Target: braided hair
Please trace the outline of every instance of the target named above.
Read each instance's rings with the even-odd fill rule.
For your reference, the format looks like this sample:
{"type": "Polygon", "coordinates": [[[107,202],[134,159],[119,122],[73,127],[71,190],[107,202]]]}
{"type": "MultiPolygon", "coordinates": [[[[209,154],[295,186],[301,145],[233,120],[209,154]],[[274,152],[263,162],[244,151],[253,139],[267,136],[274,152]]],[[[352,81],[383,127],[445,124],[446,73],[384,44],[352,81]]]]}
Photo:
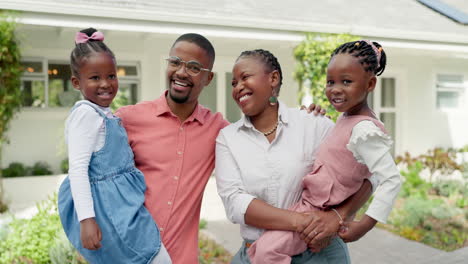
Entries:
{"type": "MultiPolygon", "coordinates": [[[[75,43],[75,47],[72,51],[70,57],[70,64],[72,75],[78,77],[79,75],[79,70],[82,65],[84,59],[90,56],[94,53],[104,52],[108,53],[115,61],[115,57],[113,53],[106,45],[103,41],[90,39],[84,43],[75,43]]],[[[93,33],[97,32],[97,30],[93,28],[88,28],[80,31],[81,33],[85,33],[88,37],[91,37],[93,33]]]]}
{"type": "Polygon", "coordinates": [[[280,80],[279,85],[277,88],[277,92],[279,95],[280,88],[282,84],[282,79],[283,79],[281,67],[277,59],[272,53],[267,50],[260,49],[257,49],[253,50],[243,51],[239,56],[236,61],[237,61],[242,58],[250,57],[254,57],[260,59],[268,69],[270,73],[271,72],[275,70],[279,71],[280,80]]]}
{"type": "Polygon", "coordinates": [[[334,50],[331,56],[330,61],[332,57],[338,54],[343,53],[349,54],[355,57],[359,58],[359,61],[366,71],[371,71],[377,76],[381,75],[384,71],[386,64],[386,55],[382,47],[379,43],[375,42],[371,42],[363,40],[348,42],[343,44],[334,50]],[[380,54],[380,60],[378,60],[377,52],[381,53],[380,54]]]}

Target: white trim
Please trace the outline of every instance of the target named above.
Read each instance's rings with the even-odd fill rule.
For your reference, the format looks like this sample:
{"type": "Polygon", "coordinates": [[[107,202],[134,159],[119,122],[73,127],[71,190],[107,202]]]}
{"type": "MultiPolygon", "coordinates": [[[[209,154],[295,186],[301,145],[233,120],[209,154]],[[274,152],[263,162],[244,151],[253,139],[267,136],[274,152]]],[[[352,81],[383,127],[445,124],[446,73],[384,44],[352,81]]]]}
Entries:
{"type": "MultiPolygon", "coordinates": [[[[447,43],[468,43],[468,35],[460,33],[454,34],[449,31],[443,32],[431,32],[430,29],[420,30],[386,29],[378,26],[356,26],[345,24],[338,24],[302,21],[297,20],[291,21],[284,20],[280,21],[272,19],[261,19],[257,17],[231,16],[213,13],[206,17],[202,17],[198,14],[178,12],[176,14],[152,9],[147,10],[134,8],[130,13],[129,10],[130,6],[115,7],[90,5],[86,2],[75,1],[72,3],[63,3],[51,1],[16,0],[14,1],[2,0],[0,8],[24,11],[23,15],[31,16],[31,12],[40,12],[47,16],[51,16],[56,14],[68,17],[75,16],[82,16],[87,18],[78,20],[80,24],[76,24],[71,27],[76,27],[85,21],[91,20],[91,17],[99,17],[108,20],[126,19],[127,23],[132,20],[163,23],[173,25],[176,23],[180,25],[189,24],[198,29],[207,30],[206,32],[198,30],[196,31],[209,36],[216,36],[218,30],[212,31],[206,29],[213,26],[201,23],[207,23],[207,21],[216,21],[217,27],[225,27],[241,29],[242,32],[253,30],[259,33],[269,30],[277,31],[286,34],[305,32],[340,33],[345,32],[356,35],[366,36],[370,36],[374,38],[382,38],[405,39],[419,41],[438,41],[443,40],[447,43]]],[[[41,21],[36,21],[32,18],[24,20],[24,23],[31,23],[41,25],[41,21]]],[[[170,30],[157,33],[180,34],[183,32],[170,30]]],[[[245,38],[251,38],[256,39],[255,34],[247,34],[245,38]]],[[[55,23],[51,25],[64,25],[60,23],[55,23]]],[[[240,37],[241,33],[237,33],[235,37],[240,37]]],[[[223,34],[223,37],[229,37],[229,34],[223,34]]]]}
{"type": "Polygon", "coordinates": [[[26,25],[35,25],[56,27],[60,24],[60,27],[77,28],[95,27],[101,30],[108,30],[166,34],[173,34],[178,35],[189,32],[196,32],[206,36],[214,37],[233,38],[255,39],[268,40],[277,40],[299,42],[305,38],[302,33],[288,32],[277,30],[268,30],[245,28],[228,28],[220,26],[212,26],[192,24],[180,24],[152,21],[135,20],[113,19],[99,17],[86,17],[59,15],[55,15],[36,13],[22,13],[21,17],[17,18],[17,22],[26,25]]]}

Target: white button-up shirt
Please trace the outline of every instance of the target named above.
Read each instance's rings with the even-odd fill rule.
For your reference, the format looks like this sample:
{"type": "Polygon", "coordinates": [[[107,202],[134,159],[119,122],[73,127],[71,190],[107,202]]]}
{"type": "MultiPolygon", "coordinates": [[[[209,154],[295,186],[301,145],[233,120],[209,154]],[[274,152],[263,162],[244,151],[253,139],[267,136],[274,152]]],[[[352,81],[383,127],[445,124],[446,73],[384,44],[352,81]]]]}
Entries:
{"type": "Polygon", "coordinates": [[[265,136],[254,127],[248,118],[244,117],[235,123],[221,130],[216,143],[216,158],[215,173],[217,182],[218,192],[224,204],[227,216],[231,222],[240,224],[241,236],[245,239],[256,240],[265,230],[246,225],[244,220],[244,216],[248,206],[254,198],[260,199],[275,207],[286,209],[299,199],[302,191],[302,179],[312,168],[315,157],[315,153],[319,145],[333,127],[333,122],[324,116],[314,116],[298,109],[287,108],[283,103],[279,102],[279,123],[276,133],[276,137],[270,144],[265,136]]]}

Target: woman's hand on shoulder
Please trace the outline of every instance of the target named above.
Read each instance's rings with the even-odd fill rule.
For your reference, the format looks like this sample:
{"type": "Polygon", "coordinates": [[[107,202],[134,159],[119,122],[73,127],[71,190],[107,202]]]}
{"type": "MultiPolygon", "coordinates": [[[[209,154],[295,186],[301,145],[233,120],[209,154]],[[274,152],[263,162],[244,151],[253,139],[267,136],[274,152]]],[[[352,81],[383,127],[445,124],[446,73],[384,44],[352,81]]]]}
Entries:
{"type": "Polygon", "coordinates": [[[313,103],[307,107],[303,105],[302,105],[300,109],[303,110],[307,110],[307,113],[313,113],[315,115],[322,115],[322,116],[326,114],[326,109],[322,108],[320,105],[317,105],[313,103]]]}
{"type": "Polygon", "coordinates": [[[300,236],[303,241],[308,245],[312,252],[318,252],[330,244],[332,238],[336,236],[339,230],[340,226],[340,221],[334,211],[321,211],[317,210],[309,213],[313,216],[306,228],[300,232],[300,236]]]}
{"type": "Polygon", "coordinates": [[[97,223],[94,218],[88,218],[81,221],[80,222],[80,236],[82,243],[83,247],[90,250],[95,250],[100,249],[101,245],[100,241],[102,240],[102,236],[101,231],[97,223]]]}

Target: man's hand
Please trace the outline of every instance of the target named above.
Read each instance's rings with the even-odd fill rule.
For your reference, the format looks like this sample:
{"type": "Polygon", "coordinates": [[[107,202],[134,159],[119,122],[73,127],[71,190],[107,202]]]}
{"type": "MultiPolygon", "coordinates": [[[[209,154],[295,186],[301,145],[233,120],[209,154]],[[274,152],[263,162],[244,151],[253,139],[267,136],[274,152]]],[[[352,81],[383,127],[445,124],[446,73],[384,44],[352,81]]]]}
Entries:
{"type": "Polygon", "coordinates": [[[82,220],[80,223],[80,236],[82,243],[83,247],[90,250],[95,250],[100,249],[101,245],[100,241],[102,240],[102,236],[101,231],[99,227],[94,218],[89,218],[82,220]]]}
{"type": "Polygon", "coordinates": [[[326,114],[326,110],[319,105],[312,104],[308,106],[310,107],[301,106],[301,110],[307,110],[308,113],[313,113],[315,115],[319,115],[317,114],[324,115],[326,114]]]}
{"type": "Polygon", "coordinates": [[[332,238],[336,236],[340,226],[340,221],[335,212],[331,211],[314,211],[310,213],[314,216],[313,217],[308,226],[301,232],[300,236],[303,241],[308,245],[312,252],[318,252],[330,244],[332,238]]]}

